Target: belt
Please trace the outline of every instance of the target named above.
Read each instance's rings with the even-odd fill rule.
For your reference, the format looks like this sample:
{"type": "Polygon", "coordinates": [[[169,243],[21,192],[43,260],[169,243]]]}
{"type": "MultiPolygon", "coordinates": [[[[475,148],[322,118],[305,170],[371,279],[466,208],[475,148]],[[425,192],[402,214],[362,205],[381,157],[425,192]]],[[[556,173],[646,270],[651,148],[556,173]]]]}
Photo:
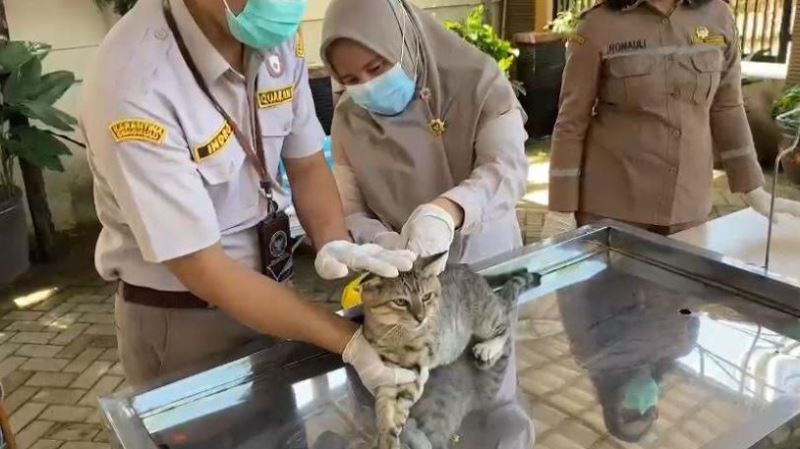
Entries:
{"type": "Polygon", "coordinates": [[[127,302],[146,306],[162,308],[193,309],[206,309],[215,307],[189,292],[177,292],[156,290],[146,287],[136,286],[122,281],[122,298],[127,302]]]}

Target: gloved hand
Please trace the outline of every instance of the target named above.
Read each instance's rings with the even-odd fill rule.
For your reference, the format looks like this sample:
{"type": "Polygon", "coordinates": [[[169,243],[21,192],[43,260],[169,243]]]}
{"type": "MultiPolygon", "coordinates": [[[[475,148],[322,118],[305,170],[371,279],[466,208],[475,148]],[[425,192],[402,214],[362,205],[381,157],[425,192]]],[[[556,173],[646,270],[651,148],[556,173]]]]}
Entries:
{"type": "Polygon", "coordinates": [[[401,271],[407,271],[411,269],[416,256],[413,252],[406,250],[388,250],[376,244],[360,245],[345,241],[332,241],[323,246],[318,253],[315,260],[315,268],[320,277],[327,280],[343,278],[348,275],[349,270],[362,271],[368,271],[387,278],[397,277],[401,271]]]}
{"type": "Polygon", "coordinates": [[[362,327],[359,327],[350,340],[343,351],[342,358],[344,362],[350,364],[357,372],[363,384],[373,395],[378,387],[386,385],[394,385],[414,382],[417,378],[417,374],[413,371],[397,367],[389,367],[382,361],[380,356],[363,335],[362,327]]]}
{"type": "Polygon", "coordinates": [[[571,231],[577,228],[576,218],[574,213],[552,212],[548,212],[545,217],[542,233],[542,239],[550,238],[562,233],[571,231]]]}
{"type": "MultiPolygon", "coordinates": [[[[763,216],[768,218],[770,210],[771,196],[763,187],[760,187],[744,195],[744,200],[747,205],[763,216]]],[[[800,203],[782,198],[776,198],[773,222],[778,223],[779,219],[779,215],[789,215],[800,219],[800,203]]]]}
{"type": "Polygon", "coordinates": [[[393,250],[405,249],[407,245],[407,241],[399,233],[391,231],[388,231],[377,234],[374,238],[372,242],[386,249],[393,250]]]}
{"type": "MultiPolygon", "coordinates": [[[[407,240],[407,248],[419,256],[424,257],[445,253],[449,250],[455,236],[455,223],[453,217],[444,209],[431,203],[427,203],[416,208],[407,220],[400,233],[401,237],[407,240]]],[[[436,268],[439,273],[444,270],[447,258],[443,256],[440,263],[436,268]]]]}

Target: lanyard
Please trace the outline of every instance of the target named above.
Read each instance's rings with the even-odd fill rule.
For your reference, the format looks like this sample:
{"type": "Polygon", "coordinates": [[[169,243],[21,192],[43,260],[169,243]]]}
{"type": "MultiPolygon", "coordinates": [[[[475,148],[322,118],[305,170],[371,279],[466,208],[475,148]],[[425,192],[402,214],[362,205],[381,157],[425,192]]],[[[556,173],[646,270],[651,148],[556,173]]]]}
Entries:
{"type": "Polygon", "coordinates": [[[261,131],[257,113],[253,110],[254,140],[258,148],[254,149],[250,142],[234,120],[224,109],[214,97],[201,75],[194,62],[177,27],[171,8],[169,0],[162,0],[163,8],[167,24],[173,35],[182,56],[194,78],[197,85],[231,127],[235,138],[244,151],[248,160],[259,175],[261,189],[263,190],[269,202],[270,214],[274,211],[276,206],[272,198],[271,178],[266,168],[264,157],[263,143],[260,138],[261,131]]]}

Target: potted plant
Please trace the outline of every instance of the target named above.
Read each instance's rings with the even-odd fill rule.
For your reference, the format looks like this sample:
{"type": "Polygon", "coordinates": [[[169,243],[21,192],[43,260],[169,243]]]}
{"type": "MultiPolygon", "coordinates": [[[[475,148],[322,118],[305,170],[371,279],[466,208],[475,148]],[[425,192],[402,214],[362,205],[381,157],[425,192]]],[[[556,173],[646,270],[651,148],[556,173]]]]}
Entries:
{"type": "Polygon", "coordinates": [[[527,123],[528,134],[535,138],[541,138],[551,134],[557,117],[562,76],[566,62],[565,43],[575,32],[579,15],[578,10],[570,10],[559,13],[555,19],[549,23],[545,31],[520,33],[514,34],[514,42],[521,49],[516,73],[529,95],[522,102],[529,119],[527,123]]]}
{"type": "Polygon", "coordinates": [[[2,92],[0,99],[0,249],[0,284],[8,283],[27,270],[29,263],[27,230],[22,193],[15,181],[16,158],[21,158],[33,165],[50,170],[64,171],[59,157],[72,154],[62,139],[71,140],[56,133],[52,129],[68,132],[73,131],[77,120],[52,105],[74,84],[75,76],[66,70],[42,74],[42,60],[50,50],[50,46],[35,43],[11,41],[0,49],[0,88],[2,92]],[[46,126],[34,126],[32,122],[46,126]]]}
{"type": "MultiPolygon", "coordinates": [[[[510,42],[498,36],[491,25],[484,23],[485,10],[483,5],[478,5],[470,11],[468,15],[462,22],[444,21],[445,28],[456,33],[463,39],[494,59],[503,73],[510,78],[510,70],[519,54],[519,50],[513,47],[510,42]]],[[[525,90],[520,82],[512,80],[512,86],[518,95],[525,94],[525,90]]]]}
{"type": "MultiPolygon", "coordinates": [[[[783,91],[775,101],[772,111],[773,118],[776,118],[782,114],[800,108],[800,86],[791,86],[783,91]]],[[[788,178],[796,185],[800,185],[800,149],[796,146],[793,151],[787,155],[782,160],[782,165],[788,178]]],[[[798,127],[800,127],[800,115],[791,118],[792,123],[777,123],[784,134],[784,142],[791,142],[794,137],[798,127]]]]}

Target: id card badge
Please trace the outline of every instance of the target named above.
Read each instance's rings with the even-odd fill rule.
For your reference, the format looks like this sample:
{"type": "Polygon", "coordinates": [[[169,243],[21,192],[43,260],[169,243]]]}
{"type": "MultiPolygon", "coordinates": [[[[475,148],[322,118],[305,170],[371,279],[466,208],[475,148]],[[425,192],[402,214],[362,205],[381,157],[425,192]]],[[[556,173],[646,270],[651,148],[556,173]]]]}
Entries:
{"type": "Polygon", "coordinates": [[[292,256],[294,247],[290,234],[290,224],[288,215],[281,211],[270,214],[257,225],[260,249],[262,274],[278,282],[286,282],[294,277],[294,269],[292,256]]]}

